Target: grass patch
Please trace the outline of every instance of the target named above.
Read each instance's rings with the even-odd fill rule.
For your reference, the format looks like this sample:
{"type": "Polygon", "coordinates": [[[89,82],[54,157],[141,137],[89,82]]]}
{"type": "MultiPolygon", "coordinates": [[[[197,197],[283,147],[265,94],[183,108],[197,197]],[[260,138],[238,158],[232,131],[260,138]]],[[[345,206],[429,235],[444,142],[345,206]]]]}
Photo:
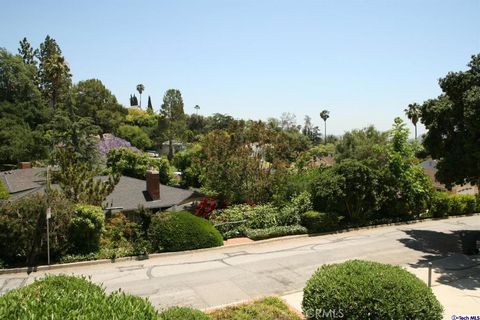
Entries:
{"type": "Polygon", "coordinates": [[[268,297],[252,302],[229,307],[217,310],[209,314],[212,320],[287,320],[300,320],[300,317],[290,310],[286,304],[278,297],[268,297]]]}

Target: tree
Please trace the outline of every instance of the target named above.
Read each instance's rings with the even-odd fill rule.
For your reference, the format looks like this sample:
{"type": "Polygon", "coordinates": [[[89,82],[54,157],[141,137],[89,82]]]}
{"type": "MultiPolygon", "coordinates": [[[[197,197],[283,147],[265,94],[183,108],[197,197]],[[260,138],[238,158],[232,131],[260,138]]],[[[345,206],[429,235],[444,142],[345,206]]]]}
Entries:
{"type": "Polygon", "coordinates": [[[99,79],[90,79],[88,80],[81,81],[73,87],[72,91],[75,99],[76,112],[78,116],[91,118],[93,120],[93,124],[99,126],[102,133],[116,132],[119,127],[125,120],[127,111],[123,106],[118,103],[116,98],[104,85],[99,79]]]}
{"type": "Polygon", "coordinates": [[[295,114],[285,112],[281,114],[280,122],[281,128],[284,130],[296,130],[298,129],[296,121],[296,117],[295,114]]]}
{"type": "Polygon", "coordinates": [[[386,151],[387,165],[382,168],[382,191],[384,199],[383,212],[388,215],[404,216],[407,215],[413,216],[423,213],[429,206],[434,192],[433,185],[430,178],[424,173],[423,169],[417,166],[412,144],[408,143],[409,130],[407,129],[405,123],[399,118],[395,118],[392,130],[389,132],[390,138],[386,151]]]}
{"type": "Polygon", "coordinates": [[[416,103],[412,103],[414,104],[409,104],[407,109],[404,110],[408,118],[409,119],[410,119],[415,128],[415,140],[417,140],[417,123],[419,119],[420,115],[420,105],[416,103]]]}
{"type": "Polygon", "coordinates": [[[19,161],[28,161],[38,159],[46,158],[46,150],[42,127],[49,119],[50,115],[35,82],[36,71],[34,66],[25,64],[20,56],[16,56],[11,54],[4,49],[0,49],[0,119],[1,124],[0,129],[0,163],[4,163],[15,164],[19,161]]]}
{"type": "Polygon", "coordinates": [[[324,132],[325,142],[324,142],[326,145],[327,141],[326,124],[327,119],[330,117],[330,112],[327,110],[323,110],[320,114],[321,119],[325,120],[324,121],[324,132]]]}
{"type": "Polygon", "coordinates": [[[141,96],[145,88],[143,84],[139,84],[136,86],[136,90],[139,92],[140,98],[140,102],[139,106],[141,109],[141,96]]]}
{"type": "Polygon", "coordinates": [[[39,61],[38,76],[40,89],[45,98],[50,102],[50,106],[54,109],[56,108],[58,102],[63,100],[62,98],[66,96],[71,83],[71,76],[69,67],[63,56],[60,48],[54,39],[49,36],[47,36],[37,52],[37,57],[39,61]]]}
{"type": "Polygon", "coordinates": [[[304,135],[314,144],[318,144],[321,140],[321,132],[320,134],[319,129],[317,126],[313,126],[311,122],[311,118],[307,115],[306,114],[304,121],[304,125],[302,131],[303,135],[304,135]]]}
{"type": "Polygon", "coordinates": [[[367,214],[372,213],[380,207],[381,201],[381,197],[379,191],[379,178],[378,173],[359,161],[350,159],[337,164],[332,167],[324,168],[313,183],[312,195],[314,204],[317,210],[329,212],[335,212],[341,214],[345,214],[347,219],[354,222],[362,222],[367,218],[367,214]]]}
{"type": "Polygon", "coordinates": [[[22,58],[24,63],[28,65],[32,65],[36,67],[37,61],[35,60],[37,53],[38,55],[38,51],[37,49],[33,49],[25,36],[19,43],[20,45],[20,49],[19,47],[18,52],[22,58]]]}
{"type": "Polygon", "coordinates": [[[195,105],[194,109],[196,110],[196,114],[198,114],[199,109],[200,111],[200,106],[199,105],[195,105]]]}
{"type": "Polygon", "coordinates": [[[184,110],[184,105],[181,93],[178,89],[170,89],[166,91],[163,99],[163,103],[161,107],[161,115],[165,123],[165,136],[167,137],[169,144],[169,148],[168,159],[171,160],[173,159],[173,140],[181,138],[184,133],[186,128],[186,124],[184,110]]]}
{"type": "Polygon", "coordinates": [[[148,96],[148,102],[147,109],[147,113],[152,114],[154,114],[154,112],[150,96],[148,96]]]}
{"type": "Polygon", "coordinates": [[[374,126],[370,126],[362,129],[355,129],[345,133],[341,139],[336,145],[336,150],[335,159],[340,162],[346,159],[354,159],[362,161],[371,167],[380,168],[386,164],[386,154],[385,149],[388,139],[388,132],[381,132],[376,130],[374,126]]]}
{"type": "Polygon", "coordinates": [[[431,155],[434,159],[438,159],[437,170],[437,179],[450,187],[454,184],[464,184],[469,182],[480,185],[480,54],[473,55],[466,71],[451,72],[438,81],[443,92],[438,98],[425,101],[420,108],[420,119],[427,129],[423,142],[426,152],[431,155]]]}
{"type": "Polygon", "coordinates": [[[132,145],[140,149],[144,150],[152,146],[152,142],[147,133],[141,128],[137,126],[123,125],[118,128],[118,136],[122,138],[127,140],[132,143],[132,145]]]}

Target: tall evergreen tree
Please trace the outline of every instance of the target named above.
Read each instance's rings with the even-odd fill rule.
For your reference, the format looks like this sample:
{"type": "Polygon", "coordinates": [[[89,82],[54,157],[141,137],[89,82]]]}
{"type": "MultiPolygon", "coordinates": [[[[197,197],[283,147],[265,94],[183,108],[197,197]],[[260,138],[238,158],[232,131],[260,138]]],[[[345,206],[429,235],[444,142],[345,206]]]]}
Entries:
{"type": "Polygon", "coordinates": [[[173,158],[173,140],[178,139],[182,137],[186,128],[186,121],[184,111],[184,105],[182,96],[180,91],[176,89],[170,89],[166,91],[163,99],[163,103],[161,107],[161,111],[162,119],[166,122],[165,131],[166,136],[169,142],[169,151],[168,158],[171,159],[173,158]]]}
{"type": "Polygon", "coordinates": [[[49,101],[54,110],[58,102],[61,102],[66,95],[71,84],[71,79],[70,68],[62,55],[62,51],[55,40],[47,35],[43,43],[40,44],[40,48],[37,52],[37,57],[39,61],[38,73],[39,83],[39,87],[44,97],[49,101]]]}
{"type": "Polygon", "coordinates": [[[326,126],[326,122],[327,120],[330,116],[330,112],[328,110],[324,110],[320,113],[320,117],[324,120],[324,138],[325,138],[324,142],[326,145],[327,141],[326,126]]]}
{"type": "Polygon", "coordinates": [[[147,113],[151,114],[155,113],[154,112],[150,96],[148,96],[148,100],[147,113]]]}
{"type": "Polygon", "coordinates": [[[18,52],[22,58],[24,63],[28,65],[32,65],[36,66],[37,62],[35,58],[38,52],[38,50],[33,48],[28,41],[26,37],[25,37],[19,42],[20,46],[18,49],[18,52]]]}

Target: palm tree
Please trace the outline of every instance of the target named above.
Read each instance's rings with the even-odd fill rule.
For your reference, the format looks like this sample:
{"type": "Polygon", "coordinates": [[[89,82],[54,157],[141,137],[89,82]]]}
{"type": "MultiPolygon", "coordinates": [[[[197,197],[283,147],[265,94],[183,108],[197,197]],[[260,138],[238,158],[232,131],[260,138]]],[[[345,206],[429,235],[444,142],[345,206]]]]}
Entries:
{"type": "Polygon", "coordinates": [[[404,111],[408,118],[413,124],[415,128],[415,140],[417,140],[417,123],[419,119],[420,115],[420,105],[416,103],[411,103],[413,104],[409,104],[407,109],[404,110],[404,111]]]}
{"type": "Polygon", "coordinates": [[[327,137],[326,130],[326,122],[329,117],[330,117],[329,113],[331,113],[327,110],[323,110],[320,114],[320,116],[324,121],[324,143],[326,144],[327,137]]]}
{"type": "Polygon", "coordinates": [[[199,111],[200,107],[199,105],[195,105],[194,109],[196,110],[196,114],[198,114],[198,109],[199,111]]]}
{"type": "Polygon", "coordinates": [[[143,84],[139,84],[136,86],[137,92],[138,90],[140,97],[140,101],[139,106],[141,109],[141,98],[142,92],[143,92],[145,88],[143,84]]]}

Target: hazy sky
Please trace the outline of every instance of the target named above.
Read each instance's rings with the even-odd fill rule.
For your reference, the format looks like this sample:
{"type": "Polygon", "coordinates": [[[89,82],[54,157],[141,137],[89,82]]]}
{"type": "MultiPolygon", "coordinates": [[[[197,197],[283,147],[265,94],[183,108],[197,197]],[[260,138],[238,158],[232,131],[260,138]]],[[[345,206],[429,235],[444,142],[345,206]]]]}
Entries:
{"type": "Polygon", "coordinates": [[[480,53],[480,0],[474,0],[322,1],[227,0],[155,1],[19,1],[1,0],[0,46],[16,52],[20,38],[26,36],[36,48],[48,33],[56,39],[71,67],[74,81],[98,77],[125,106],[137,83],[145,84],[144,103],[149,94],[157,110],[167,88],[179,88],[183,94],[186,112],[192,113],[196,104],[201,106],[200,114],[228,113],[236,117],[262,119],[288,112],[295,113],[300,124],[307,113],[320,125],[319,112],[325,108],[330,109],[329,131],[335,134],[372,124],[381,129],[388,129],[396,116],[403,116],[403,110],[409,103],[435,97],[440,93],[437,80],[449,71],[465,70],[472,54],[480,53]]]}

